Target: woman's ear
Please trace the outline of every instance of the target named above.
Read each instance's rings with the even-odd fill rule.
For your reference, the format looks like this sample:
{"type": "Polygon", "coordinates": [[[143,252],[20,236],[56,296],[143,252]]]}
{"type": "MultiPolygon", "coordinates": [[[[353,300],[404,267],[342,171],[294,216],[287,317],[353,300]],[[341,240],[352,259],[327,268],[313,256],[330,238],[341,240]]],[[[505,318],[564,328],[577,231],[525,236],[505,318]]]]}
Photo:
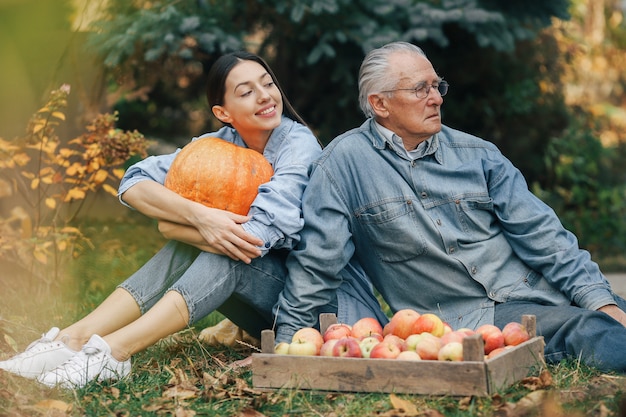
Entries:
{"type": "Polygon", "coordinates": [[[389,115],[389,111],[387,107],[387,98],[382,92],[377,94],[372,94],[368,96],[368,101],[374,112],[378,117],[385,118],[389,115]]]}
{"type": "Polygon", "coordinates": [[[224,107],[220,105],[215,105],[212,107],[212,111],[216,118],[222,122],[227,124],[231,123],[232,119],[230,115],[224,107]]]}

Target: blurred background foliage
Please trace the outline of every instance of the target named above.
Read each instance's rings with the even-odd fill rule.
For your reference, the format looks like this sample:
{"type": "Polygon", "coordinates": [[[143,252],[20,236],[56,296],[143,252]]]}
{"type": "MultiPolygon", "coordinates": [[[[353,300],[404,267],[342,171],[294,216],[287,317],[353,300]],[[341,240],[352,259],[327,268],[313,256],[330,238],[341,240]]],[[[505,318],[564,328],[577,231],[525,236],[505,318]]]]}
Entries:
{"type": "Polygon", "coordinates": [[[365,52],[392,40],[405,40],[421,46],[451,87],[443,107],[444,123],[492,141],[522,170],[534,192],[554,207],[567,227],[578,235],[582,245],[600,258],[622,257],[626,247],[626,94],[626,42],[625,1],[619,0],[391,0],[68,0],[0,0],[0,51],[28,63],[14,72],[30,79],[38,87],[22,93],[0,81],[0,111],[15,111],[15,104],[5,104],[23,93],[36,99],[57,82],[81,83],[75,105],[77,119],[105,109],[119,111],[119,128],[139,131],[166,144],[179,147],[193,136],[217,127],[205,104],[205,80],[209,67],[222,53],[243,48],[259,53],[269,61],[291,101],[324,143],[364,120],[357,106],[357,71],[365,52]],[[20,32],[16,17],[27,15],[41,26],[39,30],[20,32]],[[41,60],[42,54],[51,55],[58,48],[58,60],[41,60]],[[38,76],[45,71],[55,76],[38,76]],[[13,30],[24,38],[11,36],[13,30]]]}

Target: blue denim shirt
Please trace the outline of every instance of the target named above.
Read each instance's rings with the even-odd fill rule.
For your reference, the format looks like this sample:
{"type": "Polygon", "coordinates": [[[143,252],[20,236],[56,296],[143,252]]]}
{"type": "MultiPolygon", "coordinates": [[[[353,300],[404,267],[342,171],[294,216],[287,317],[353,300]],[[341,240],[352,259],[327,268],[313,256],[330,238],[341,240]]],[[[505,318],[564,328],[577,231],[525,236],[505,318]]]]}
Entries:
{"type": "MultiPolygon", "coordinates": [[[[264,255],[271,248],[291,249],[299,240],[303,222],[301,211],[301,197],[309,178],[308,173],[311,163],[321,154],[321,146],[311,131],[306,127],[284,116],[281,123],[272,133],[264,150],[263,155],[273,167],[274,173],[270,181],[260,186],[258,195],[253,202],[248,214],[252,218],[242,225],[246,231],[262,239],[265,243],[263,250],[264,255]]],[[[146,180],[152,180],[163,184],[170,165],[180,150],[180,148],[173,153],[165,155],[151,156],[131,166],[126,172],[121,182],[118,193],[121,202],[128,206],[122,199],[122,194],[136,183],[146,180]]],[[[229,127],[224,127],[217,131],[205,134],[192,140],[208,136],[215,136],[242,147],[248,147],[236,130],[229,127]]]]}
{"type": "Polygon", "coordinates": [[[276,306],[278,332],[284,338],[298,328],[308,326],[314,319],[318,307],[325,304],[342,279],[337,273],[354,256],[393,311],[408,308],[438,314],[454,328],[467,327],[474,328],[485,323],[493,323],[495,303],[523,300],[552,305],[572,303],[588,309],[595,309],[614,302],[609,284],[587,252],[579,249],[576,237],[563,228],[554,212],[530,192],[522,175],[491,143],[444,126],[442,131],[429,140],[426,150],[416,159],[411,159],[407,152],[382,136],[370,118],[363,125],[340,136],[330,143],[313,167],[310,181],[303,198],[303,213],[306,225],[302,232],[302,241],[288,258],[289,278],[276,306]]]}

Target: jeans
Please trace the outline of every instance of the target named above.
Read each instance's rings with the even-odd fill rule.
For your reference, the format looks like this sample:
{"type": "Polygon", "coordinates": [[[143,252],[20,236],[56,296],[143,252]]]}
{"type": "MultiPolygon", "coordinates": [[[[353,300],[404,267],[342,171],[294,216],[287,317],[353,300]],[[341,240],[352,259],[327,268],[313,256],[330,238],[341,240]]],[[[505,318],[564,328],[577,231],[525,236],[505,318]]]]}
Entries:
{"type": "MultiPolygon", "coordinates": [[[[215,310],[219,311],[253,336],[259,337],[261,330],[273,328],[272,309],[282,291],[287,274],[285,265],[286,251],[271,251],[265,256],[254,259],[250,264],[232,260],[225,256],[204,252],[192,246],[175,241],[169,241],[157,254],[119,286],[129,292],[135,299],[142,313],[150,309],[168,291],[178,291],[186,302],[189,314],[189,324],[193,324],[215,310]]],[[[336,301],[326,307],[330,312],[337,311],[336,301]]]]}
{"type": "MultiPolygon", "coordinates": [[[[528,302],[514,301],[497,304],[495,310],[495,325],[501,328],[507,323],[513,321],[520,322],[523,314],[536,315],[537,335],[543,336],[546,344],[545,349],[545,358],[548,363],[555,363],[567,358],[576,359],[580,358],[581,362],[587,365],[595,367],[605,372],[611,371],[626,372],[626,327],[603,312],[595,311],[569,305],[557,306],[542,305],[528,302]]],[[[621,309],[626,311],[626,301],[622,298],[615,295],[615,302],[621,309]]]]}

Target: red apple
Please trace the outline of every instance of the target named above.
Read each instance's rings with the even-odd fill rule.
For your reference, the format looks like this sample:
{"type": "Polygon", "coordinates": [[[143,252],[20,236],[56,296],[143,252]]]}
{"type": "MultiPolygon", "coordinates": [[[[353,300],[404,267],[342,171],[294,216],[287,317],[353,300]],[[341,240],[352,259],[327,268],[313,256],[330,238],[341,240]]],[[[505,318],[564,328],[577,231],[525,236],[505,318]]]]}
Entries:
{"type": "Polygon", "coordinates": [[[374,334],[378,334],[382,335],[383,331],[383,328],[376,318],[367,317],[359,320],[352,325],[351,334],[354,338],[361,339],[371,336],[374,334]]]}
{"type": "Polygon", "coordinates": [[[319,355],[322,356],[334,356],[333,354],[333,350],[334,346],[339,339],[330,339],[325,342],[324,343],[320,349],[319,355]]]}
{"type": "Polygon", "coordinates": [[[510,322],[505,325],[502,330],[505,345],[509,345],[514,346],[518,345],[530,339],[530,336],[526,328],[521,323],[515,322],[510,322]]]}
{"type": "Polygon", "coordinates": [[[377,337],[373,336],[369,336],[364,338],[359,341],[359,345],[361,350],[362,357],[367,358],[369,359],[372,348],[381,342],[377,337]]]}
{"type": "Polygon", "coordinates": [[[435,336],[430,333],[422,333],[418,335],[412,335],[408,341],[407,339],[407,345],[414,346],[414,350],[418,353],[423,360],[438,360],[438,353],[441,347],[441,339],[435,336]]]}
{"type": "Polygon", "coordinates": [[[309,327],[305,327],[300,329],[293,334],[292,338],[292,342],[299,340],[304,340],[312,342],[316,346],[316,350],[318,353],[321,347],[324,342],[324,340],[321,334],[317,329],[309,327]]]}
{"type": "Polygon", "coordinates": [[[444,329],[445,329],[443,321],[436,315],[431,313],[425,313],[420,316],[414,323],[411,332],[413,334],[430,333],[437,337],[441,337],[444,333],[444,329]]]}
{"type": "Polygon", "coordinates": [[[451,342],[442,346],[438,352],[438,360],[443,361],[463,361],[463,347],[462,343],[458,342],[451,342]]]}
{"type": "Polygon", "coordinates": [[[405,340],[398,336],[391,334],[387,335],[383,338],[384,343],[385,342],[392,343],[396,345],[400,350],[401,351],[407,350],[407,345],[405,340]]]}
{"type": "Polygon", "coordinates": [[[441,337],[441,345],[444,346],[449,343],[452,342],[457,342],[462,343],[462,340],[468,335],[464,332],[460,331],[453,331],[446,333],[442,336],[441,337]]]}
{"type": "Polygon", "coordinates": [[[413,325],[416,320],[420,317],[420,314],[414,310],[410,309],[403,309],[396,312],[392,317],[390,321],[386,327],[387,329],[386,334],[384,329],[383,335],[389,334],[393,334],[405,340],[412,332],[413,325]]]}
{"type": "Polygon", "coordinates": [[[329,326],[324,333],[323,336],[324,341],[331,339],[340,339],[344,337],[348,337],[351,336],[351,326],[344,323],[334,323],[329,326]]]}
{"type": "Polygon", "coordinates": [[[505,347],[501,347],[493,350],[487,355],[486,354],[486,359],[490,359],[502,353],[506,350],[505,347]]]}
{"type": "Polygon", "coordinates": [[[362,357],[361,349],[359,343],[358,339],[351,337],[344,337],[337,340],[333,347],[333,356],[340,357],[351,357],[358,358],[362,357]]]}
{"type": "Polygon", "coordinates": [[[389,341],[384,341],[379,343],[373,347],[370,353],[370,358],[375,359],[395,359],[401,352],[400,348],[396,344],[389,341]]]}
{"type": "Polygon", "coordinates": [[[481,334],[484,342],[484,350],[485,354],[489,354],[493,350],[500,347],[504,347],[504,338],[501,330],[497,326],[489,324],[485,324],[476,329],[476,333],[481,334]]]}
{"type": "Polygon", "coordinates": [[[398,360],[406,360],[417,361],[422,360],[418,353],[414,351],[411,350],[401,351],[400,354],[395,358],[398,360]]]}
{"type": "Polygon", "coordinates": [[[313,356],[317,356],[319,351],[317,347],[314,342],[302,339],[297,339],[289,344],[288,353],[290,355],[313,356]]]}

